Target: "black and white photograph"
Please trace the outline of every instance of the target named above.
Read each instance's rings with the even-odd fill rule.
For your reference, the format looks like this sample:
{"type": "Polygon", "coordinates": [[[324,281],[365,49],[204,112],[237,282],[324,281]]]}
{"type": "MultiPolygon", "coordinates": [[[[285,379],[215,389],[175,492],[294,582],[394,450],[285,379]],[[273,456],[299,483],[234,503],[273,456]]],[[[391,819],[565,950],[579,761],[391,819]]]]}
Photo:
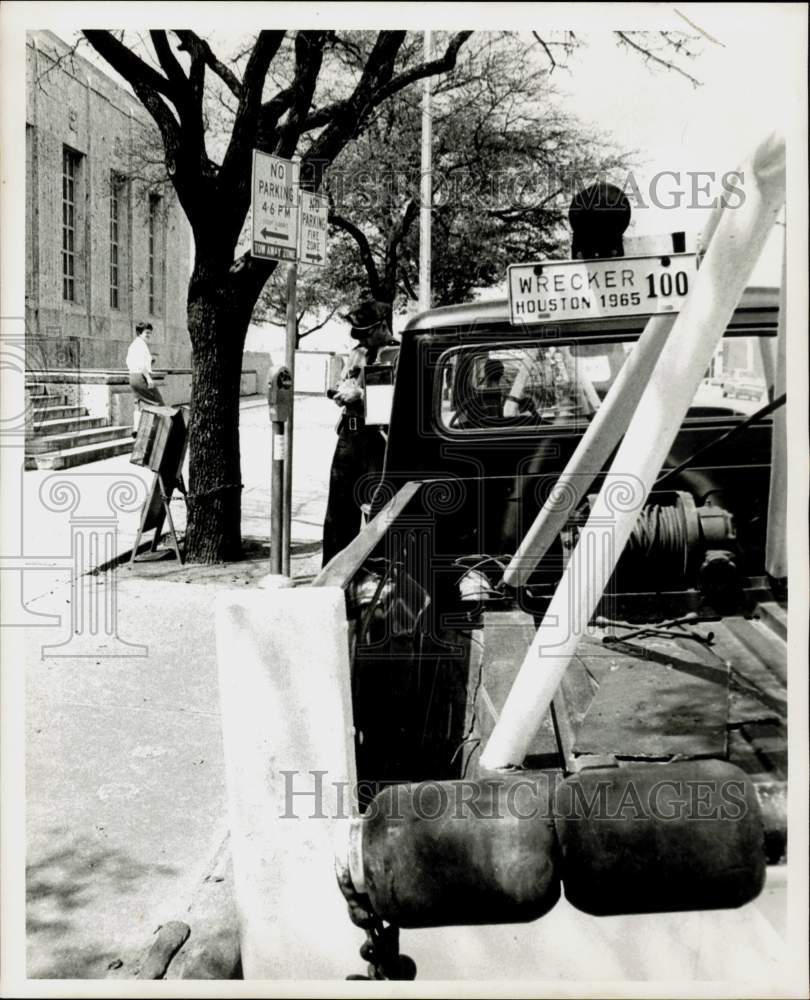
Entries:
{"type": "Polygon", "coordinates": [[[800,3],[5,3],[0,11],[0,280],[1,456],[0,996],[428,996],[805,998],[808,994],[808,479],[808,6],[800,3]]]}

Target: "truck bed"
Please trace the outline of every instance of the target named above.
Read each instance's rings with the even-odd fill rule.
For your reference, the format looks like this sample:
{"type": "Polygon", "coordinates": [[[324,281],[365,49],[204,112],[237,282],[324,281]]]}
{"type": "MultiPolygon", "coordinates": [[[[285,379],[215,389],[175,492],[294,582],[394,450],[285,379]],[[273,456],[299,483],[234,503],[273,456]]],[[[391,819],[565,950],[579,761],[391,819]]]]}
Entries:
{"type": "MultiPolygon", "coordinates": [[[[776,601],[758,605],[752,618],[736,616],[666,630],[685,633],[680,638],[650,634],[621,641],[622,628],[593,628],[581,639],[577,654],[522,766],[529,771],[558,771],[560,776],[595,766],[621,766],[630,762],[716,757],[727,759],[745,771],[755,784],[765,820],[768,863],[784,862],[786,842],[787,735],[785,611],[776,601]],[[686,636],[691,631],[711,640],[701,643],[686,636]]],[[[487,611],[472,647],[468,701],[465,777],[481,777],[479,758],[537,629],[531,614],[516,610],[487,611]]]]}

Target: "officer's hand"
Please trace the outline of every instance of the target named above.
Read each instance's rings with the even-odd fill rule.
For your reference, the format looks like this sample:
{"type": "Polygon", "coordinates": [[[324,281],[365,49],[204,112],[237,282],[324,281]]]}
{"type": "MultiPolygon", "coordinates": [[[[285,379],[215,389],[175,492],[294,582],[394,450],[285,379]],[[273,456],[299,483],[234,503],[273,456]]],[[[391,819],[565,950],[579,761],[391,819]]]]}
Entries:
{"type": "Polygon", "coordinates": [[[335,401],[341,405],[345,405],[351,403],[361,400],[363,396],[362,390],[354,380],[346,380],[338,386],[337,391],[334,397],[335,401]]]}

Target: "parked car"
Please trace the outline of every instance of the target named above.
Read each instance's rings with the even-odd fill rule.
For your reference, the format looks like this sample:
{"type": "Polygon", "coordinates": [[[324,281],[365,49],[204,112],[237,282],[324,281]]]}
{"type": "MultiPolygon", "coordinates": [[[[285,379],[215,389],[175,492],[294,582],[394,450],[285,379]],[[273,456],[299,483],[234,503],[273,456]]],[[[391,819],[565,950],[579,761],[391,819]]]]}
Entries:
{"type": "Polygon", "coordinates": [[[727,398],[750,399],[756,401],[761,399],[765,391],[765,384],[763,379],[750,372],[736,371],[722,383],[722,395],[727,398]]]}

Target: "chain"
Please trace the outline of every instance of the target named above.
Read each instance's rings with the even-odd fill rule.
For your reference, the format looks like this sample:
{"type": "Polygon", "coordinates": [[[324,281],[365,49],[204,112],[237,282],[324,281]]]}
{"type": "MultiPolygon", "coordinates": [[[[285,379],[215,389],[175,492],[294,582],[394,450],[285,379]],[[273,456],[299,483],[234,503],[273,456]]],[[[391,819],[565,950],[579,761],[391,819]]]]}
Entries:
{"type": "Polygon", "coordinates": [[[186,494],[186,501],[195,501],[199,499],[214,495],[218,493],[233,489],[243,490],[243,484],[239,483],[226,483],[198,493],[190,493],[186,494]]]}
{"type": "Polygon", "coordinates": [[[366,939],[359,949],[361,958],[367,962],[367,974],[349,975],[346,980],[414,980],[416,976],[416,965],[410,957],[399,953],[399,928],[390,924],[386,925],[369,907],[367,897],[356,892],[347,871],[338,869],[337,874],[338,882],[348,905],[349,915],[353,923],[365,931],[366,939]]]}

